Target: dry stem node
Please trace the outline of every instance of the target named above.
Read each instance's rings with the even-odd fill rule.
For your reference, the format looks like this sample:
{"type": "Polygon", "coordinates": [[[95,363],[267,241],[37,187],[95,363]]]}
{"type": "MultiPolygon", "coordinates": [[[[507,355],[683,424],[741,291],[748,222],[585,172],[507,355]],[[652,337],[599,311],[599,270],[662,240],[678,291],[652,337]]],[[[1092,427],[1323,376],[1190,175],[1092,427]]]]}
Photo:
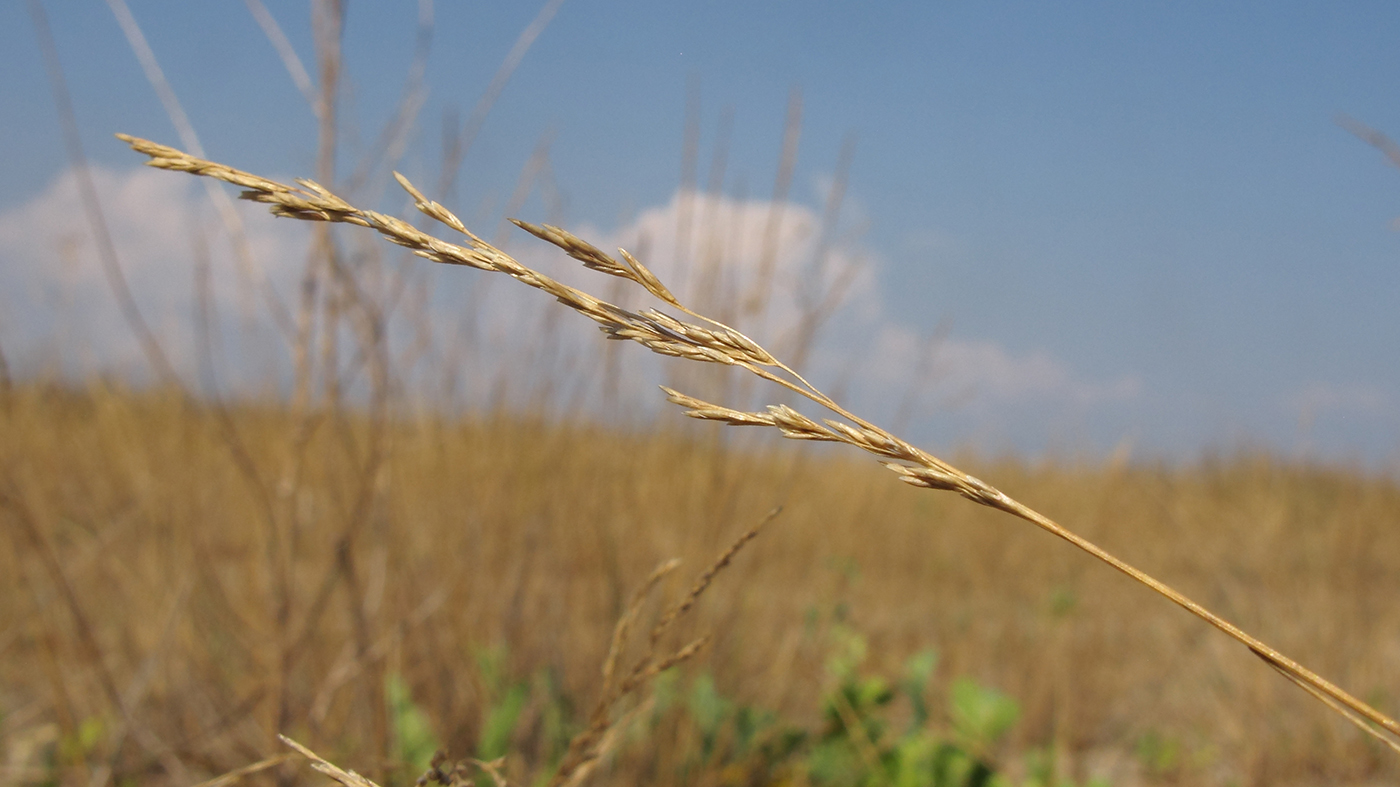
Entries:
{"type": "MultiPolygon", "coordinates": [[[[915,447],[846,410],[744,334],[684,307],[636,258],[621,250],[625,265],[562,229],[516,222],[518,226],[561,249],[591,269],[633,281],[662,302],[707,325],[686,322],[653,309],[631,312],[568,286],[526,266],[470,232],[455,215],[417,190],[402,175],[394,174],[422,212],[470,239],[466,247],[439,240],[396,218],[352,206],[312,180],[298,180],[299,189],[195,157],[170,147],[125,135],[117,136],[150,159],[147,165],[221,179],[245,189],[239,197],[268,204],[275,215],[305,220],[346,223],[370,228],[425,259],[503,273],[548,294],[597,323],[610,339],[632,340],[659,354],[740,367],[763,379],[796,392],[840,418],[819,423],[784,405],[769,406],[766,413],[736,411],[663,388],[670,399],[696,418],[746,426],[772,426],[791,439],[843,442],[874,454],[906,483],[931,489],[954,491],[974,502],[1013,514],[1067,541],[1172,601],[1242,644],[1274,668],[1364,730],[1400,753],[1400,724],[1168,586],[984,482],[915,447]]],[[[606,729],[607,708],[603,708],[603,725],[579,752],[571,749],[569,759],[597,757],[598,743],[606,729]]],[[[661,660],[639,666],[612,691],[631,690],[661,660]]],[[[702,643],[698,641],[672,655],[678,660],[702,643]]]]}

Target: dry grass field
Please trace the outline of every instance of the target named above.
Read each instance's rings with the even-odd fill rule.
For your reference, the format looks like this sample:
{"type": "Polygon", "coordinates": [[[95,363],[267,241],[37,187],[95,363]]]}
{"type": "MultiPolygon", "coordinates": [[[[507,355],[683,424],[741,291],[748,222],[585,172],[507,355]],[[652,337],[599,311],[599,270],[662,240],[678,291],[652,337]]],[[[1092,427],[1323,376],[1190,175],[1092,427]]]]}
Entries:
{"type": "MultiPolygon", "coordinates": [[[[959,470],[842,409],[748,337],[685,308],[639,261],[614,259],[555,228],[520,225],[600,274],[655,300],[663,312],[619,308],[528,268],[469,232],[455,217],[401,180],[422,213],[469,238],[456,247],[403,220],[361,210],[307,181],[300,190],[125,136],[157,165],[234,182],[285,217],[360,225],[352,241],[319,223],[295,303],[266,297],[292,379],[288,397],[221,400],[192,393],[135,305],[114,248],[98,249],[112,292],[157,384],[35,376],[12,382],[0,357],[0,785],[169,786],[321,783],[277,738],[282,733],[387,787],[415,784],[800,786],[1370,785],[1400,780],[1400,756],[1317,702],[1244,647],[1103,563],[1023,521],[1010,495],[1162,580],[1392,717],[1400,712],[1400,484],[1392,474],[1305,465],[1247,452],[1179,465],[957,455],[959,470]],[[425,259],[506,274],[592,319],[611,335],[667,355],[753,373],[788,390],[709,386],[704,376],[666,378],[691,394],[729,393],[767,405],[799,393],[840,420],[822,423],[782,407],[746,414],[669,392],[691,415],[760,429],[690,422],[675,408],[624,418],[587,402],[471,410],[453,416],[416,393],[388,326],[411,309],[398,299],[419,260],[390,261],[368,227],[425,259]],[[890,461],[908,486],[850,445],[890,461]],[[832,447],[778,440],[784,436],[850,444],[832,447]]],[[[342,4],[316,3],[318,180],[335,185],[342,4]]],[[[793,344],[800,360],[843,292],[818,280],[793,344]]],[[[801,113],[794,93],[773,202],[785,202],[801,113]]],[[[765,275],[739,316],[764,326],[772,281],[765,275]]],[[[75,125],[51,41],[45,53],[69,132],[75,125]]],[[[609,390],[612,355],[582,359],[609,390]]],[[[543,388],[550,371],[505,368],[543,388]]],[[[218,345],[201,302],[202,345],[218,345]]],[[[88,169],[76,142],[70,162],[80,176],[88,169]]],[[[538,357],[569,353],[541,338],[538,357]]],[[[433,194],[449,193],[455,164],[433,194]]]]}
{"type": "MultiPolygon", "coordinates": [[[[673,599],[716,554],[780,503],[785,509],[715,582],[674,636],[677,644],[711,631],[711,644],[682,668],[681,683],[709,675],[719,696],[815,728],[838,624],[869,643],[861,673],[897,675],[910,655],[933,648],[940,658],[928,690],[934,706],[958,675],[999,690],[1021,705],[1020,719],[991,755],[1012,774],[1033,749],[1053,751],[1066,777],[1106,776],[1112,784],[1362,784],[1400,777],[1395,757],[1203,624],[1044,533],[953,496],[905,487],[876,465],[840,454],[758,443],[726,447],[714,429],[683,428],[674,412],[647,428],[620,430],[490,415],[453,421],[403,415],[384,425],[386,455],[369,505],[360,486],[369,422],[350,411],[325,414],[306,443],[294,500],[277,494],[297,425],[284,407],[244,405],[220,411],[168,394],[95,383],[79,390],[21,384],[7,393],[0,416],[0,511],[7,537],[0,573],[0,737],[5,743],[5,782],[82,784],[114,774],[117,784],[190,784],[275,754],[274,732],[286,732],[347,767],[392,780],[406,721],[427,720],[431,738],[459,757],[478,753],[503,703],[518,711],[496,735],[512,783],[530,783],[559,756],[558,743],[585,721],[614,623],[657,562],[679,556],[685,565],[659,589],[673,599]],[[384,698],[393,685],[401,712],[384,698]]],[[[1392,714],[1397,710],[1393,667],[1400,655],[1400,488],[1392,480],[1241,455],[1179,468],[965,460],[972,469],[1161,576],[1392,714]]],[[[630,733],[605,762],[606,783],[745,783],[720,763],[676,764],[698,745],[696,725],[673,720],[630,733]]]]}

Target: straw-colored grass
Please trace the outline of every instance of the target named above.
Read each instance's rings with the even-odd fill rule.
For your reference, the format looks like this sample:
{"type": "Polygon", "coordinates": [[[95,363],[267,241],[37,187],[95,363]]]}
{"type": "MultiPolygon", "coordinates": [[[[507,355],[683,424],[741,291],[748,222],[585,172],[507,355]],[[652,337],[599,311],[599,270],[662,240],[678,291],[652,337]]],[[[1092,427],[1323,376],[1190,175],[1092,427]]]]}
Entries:
{"type": "MultiPolygon", "coordinates": [[[[1179,753],[1151,782],[1202,784],[1359,784],[1400,777],[1393,757],[1191,617],[1057,541],[992,510],[892,483],[883,469],[848,457],[787,449],[727,451],[663,419],[652,430],[629,433],[495,416],[454,421],[426,417],[390,421],[383,493],[358,541],[358,596],[342,582],[313,622],[315,591],[337,564],[336,543],[356,491],[337,433],[321,430],[310,440],[298,508],[291,627],[298,637],[282,682],[275,582],[260,502],[221,438],[220,415],[160,392],[136,394],[104,386],[67,392],[21,384],[0,424],[6,547],[0,554],[0,733],[9,765],[44,779],[44,741],[75,739],[86,723],[106,729],[93,748],[68,747],[57,772],[65,783],[85,783],[103,766],[142,783],[191,783],[280,753],[271,735],[281,731],[370,776],[381,770],[371,709],[382,704],[382,673],[399,674],[454,756],[470,754],[494,691],[477,665],[485,652],[501,651],[511,680],[551,672],[584,716],[596,697],[613,630],[634,592],[659,562],[678,556],[691,576],[780,501],[785,511],[726,571],[664,645],[667,652],[712,632],[697,667],[712,673],[724,694],[810,720],[828,655],[810,627],[838,607],[870,639],[871,669],[893,674],[911,653],[933,646],[942,656],[936,689],[965,674],[1016,697],[1025,711],[1002,755],[1053,744],[1076,769],[1133,762],[1144,741],[1165,741],[1179,753]],[[52,568],[22,534],[17,503],[56,560],[52,568]],[[352,598],[360,599],[372,646],[357,656],[352,598]],[[116,687],[144,739],[113,711],[103,681],[116,687]],[[283,681],[293,722],[271,730],[283,681]],[[161,760],[181,762],[189,778],[174,780],[161,760]],[[71,608],[55,577],[72,589],[71,608]]],[[[1400,490],[1393,481],[1243,456],[1180,469],[967,461],[1128,558],[1152,569],[1389,711],[1397,709],[1393,666],[1400,657],[1400,490]]],[[[295,420],[282,406],[228,410],[255,465],[277,467],[295,420]]],[[[512,734],[506,770],[516,784],[546,765],[540,734],[548,708],[531,704],[512,734]]],[[[662,738],[618,755],[606,783],[633,783],[682,742],[662,738]]],[[[348,429],[359,440],[371,426],[354,415],[348,429]]],[[[679,599],[686,585],[665,581],[659,591],[679,599]]]]}

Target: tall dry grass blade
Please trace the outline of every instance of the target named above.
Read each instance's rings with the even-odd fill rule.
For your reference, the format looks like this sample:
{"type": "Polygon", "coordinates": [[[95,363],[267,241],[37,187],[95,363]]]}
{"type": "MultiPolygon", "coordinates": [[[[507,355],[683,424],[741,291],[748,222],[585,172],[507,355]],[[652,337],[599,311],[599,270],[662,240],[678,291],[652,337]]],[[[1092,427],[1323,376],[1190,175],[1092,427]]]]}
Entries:
{"type": "Polygon", "coordinates": [[[673,262],[675,277],[681,281],[687,280],[691,258],[691,237],[698,172],[701,100],[699,78],[692,73],[687,79],[685,121],[683,138],[680,183],[673,262]]]}
{"type": "Polygon", "coordinates": [[[700,230],[703,241],[692,276],[692,283],[684,288],[686,292],[692,293],[698,308],[717,313],[721,307],[720,290],[723,275],[723,258],[720,239],[724,234],[719,226],[724,179],[728,161],[729,147],[733,129],[734,107],[726,104],[721,110],[705,193],[704,208],[700,223],[700,230]]]}
{"type": "Polygon", "coordinates": [[[418,0],[418,20],[413,56],[396,109],[382,129],[376,142],[364,156],[348,180],[348,192],[354,193],[378,172],[380,167],[395,168],[404,155],[421,111],[426,102],[427,90],[424,82],[435,29],[433,0],[418,0]]]}
{"type": "Polygon", "coordinates": [[[903,431],[914,417],[919,403],[920,393],[930,387],[935,374],[935,360],[947,337],[951,325],[946,319],[940,321],[931,333],[922,338],[919,343],[920,348],[906,388],[892,417],[890,431],[896,433],[903,431]]]}
{"type": "Polygon", "coordinates": [[[261,0],[245,0],[245,5],[277,53],[294,84],[302,94],[314,116],[319,119],[323,116],[324,110],[309,73],[286,35],[261,0]]]}
{"type": "MultiPolygon", "coordinates": [[[[151,157],[150,166],[202,174],[244,186],[243,198],[269,204],[274,214],[316,221],[339,222],[372,228],[389,240],[428,260],[504,273],[533,288],[547,292],[562,303],[598,323],[608,338],[632,340],[659,354],[739,367],[811,400],[838,417],[820,423],[785,405],[771,405],[764,413],[736,411],[664,388],[671,401],[685,408],[688,416],[736,425],[773,427],[788,438],[846,443],[875,455],[904,482],[923,488],[952,491],[976,503],[1014,515],[1070,543],[1154,591],[1218,629],[1294,680],[1356,714],[1344,716],[1400,753],[1400,724],[1184,595],[990,485],[848,411],[750,339],[712,320],[713,329],[679,320],[653,309],[635,313],[601,300],[532,269],[471,234],[449,210],[426,199],[401,176],[399,180],[425,214],[467,235],[473,242],[467,248],[439,240],[398,219],[354,207],[313,183],[303,182],[301,191],[191,156],[175,149],[123,135],[132,148],[151,157]]],[[[564,251],[579,248],[565,238],[564,251]]]]}
{"type": "Polygon", "coordinates": [[[854,156],[856,139],[854,133],[848,133],[842,142],[831,186],[826,196],[818,239],[806,271],[800,279],[796,294],[800,311],[797,323],[783,350],[794,367],[804,367],[822,325],[836,309],[856,272],[855,266],[848,266],[835,281],[830,281],[831,256],[854,156]]]}
{"type": "MultiPolygon", "coordinates": [[[[303,283],[303,299],[298,319],[297,373],[299,396],[308,397],[314,368],[309,356],[315,314],[315,301],[318,289],[324,291],[320,328],[322,389],[323,403],[333,406],[339,402],[339,336],[342,296],[338,281],[339,253],[328,225],[317,226],[311,260],[308,264],[303,283]]],[[[314,0],[313,5],[313,33],[318,63],[320,99],[323,112],[319,118],[316,176],[321,183],[334,185],[336,178],[338,127],[338,99],[341,80],[342,58],[341,45],[344,32],[344,0],[314,0]]]]}
{"type": "Polygon", "coordinates": [[[616,685],[616,668],[636,619],[640,615],[644,602],[658,583],[680,565],[680,559],[672,559],[659,565],[637,590],[628,606],[616,624],[608,652],[605,658],[602,673],[602,687],[601,694],[605,697],[610,697],[616,685]]]}
{"type": "Polygon", "coordinates": [[[533,20],[521,33],[503,60],[488,86],[478,100],[462,129],[451,138],[445,152],[442,176],[436,193],[445,197],[454,185],[462,162],[510,79],[536,40],[543,32],[563,5],[564,0],[547,0],[533,20]]]}
{"type": "Polygon", "coordinates": [[[107,3],[145,74],[148,81],[156,91],[157,95],[183,143],[198,155],[203,155],[193,126],[159,65],[154,53],[125,0],[107,0],[107,3]]]}
{"type": "Polygon", "coordinates": [[[776,506],[766,516],[732,543],[701,575],[684,598],[661,617],[652,630],[650,637],[653,648],[664,632],[673,622],[687,613],[698,599],[708,588],[720,571],[727,567],[740,550],[757,536],[762,529],[782,513],[782,506],[776,506]]]}
{"type": "Polygon", "coordinates": [[[38,0],[29,0],[28,5],[48,73],[68,155],[77,183],[84,212],[95,242],[104,273],[124,319],[135,336],[153,371],[162,382],[178,385],[178,377],[158,339],[147,323],[130,289],[99,200],[78,130],[77,120],[47,16],[38,0]]]}
{"type": "MultiPolygon", "coordinates": [[[[318,308],[332,278],[331,270],[336,263],[334,242],[327,227],[317,226],[312,251],[302,272],[292,351],[293,381],[291,404],[294,425],[289,451],[281,466],[276,487],[280,527],[274,527],[268,532],[266,558],[272,581],[273,633],[269,643],[275,664],[269,733],[274,735],[290,727],[293,716],[292,672],[325,601],[329,599],[331,582],[323,580],[321,592],[298,627],[294,618],[296,607],[294,574],[298,559],[297,533],[302,529],[302,507],[297,504],[307,464],[306,450],[323,420],[314,412],[311,401],[316,369],[313,352],[319,315],[321,331],[334,335],[339,325],[331,308],[318,308]]],[[[340,68],[340,42],[343,31],[343,5],[337,0],[314,0],[312,11],[319,80],[317,178],[333,183],[335,165],[337,102],[340,68]]],[[[322,344],[322,371],[327,387],[325,392],[331,403],[336,401],[333,388],[335,379],[334,336],[322,344]]],[[[310,194],[321,195],[330,193],[313,181],[302,180],[300,185],[310,194]]],[[[341,566],[338,562],[328,576],[339,579],[341,566]]],[[[286,775],[279,775],[278,784],[287,787],[286,775]]]]}
{"type": "Polygon", "coordinates": [[[324,759],[313,751],[285,735],[278,734],[277,738],[284,744],[293,749],[311,761],[312,768],[339,783],[344,787],[380,787],[376,783],[352,770],[347,771],[324,759]]]}
{"type": "MultiPolygon", "coordinates": [[[[140,26],[124,0],[106,0],[124,34],[148,81],[156,93],[183,144],[197,155],[203,155],[198,135],[182,105],[165,75],[140,26]]],[[[290,341],[292,324],[290,313],[268,279],[264,270],[254,258],[241,219],[226,194],[216,188],[205,188],[233,244],[236,261],[242,274],[262,296],[274,322],[282,333],[284,339],[290,341]]]]}
{"type": "Polygon", "coordinates": [[[1393,166],[1400,167],[1400,146],[1381,131],[1370,127],[1348,115],[1342,114],[1337,117],[1336,123],[1363,141],[1379,150],[1393,166]]]}
{"type": "Polygon", "coordinates": [[[745,300],[743,314],[748,318],[761,320],[765,315],[772,290],[772,282],[779,250],[778,246],[779,236],[796,163],[801,132],[802,96],[800,89],[794,87],[790,94],[786,116],[778,169],[775,178],[773,194],[764,230],[755,284],[745,300]]]}
{"type": "Polygon", "coordinates": [[[591,714],[589,725],[571,740],[567,754],[549,783],[554,787],[581,783],[591,771],[593,766],[614,743],[619,732],[635,714],[636,708],[614,719],[618,707],[629,697],[637,693],[658,674],[690,659],[709,642],[710,635],[706,634],[665,655],[658,655],[658,646],[664,633],[689,610],[710,585],[717,574],[727,567],[738,552],[758,535],[759,531],[782,511],[779,506],[733,542],[698,578],[684,598],[658,618],[647,639],[645,651],[622,680],[617,681],[617,665],[627,644],[628,636],[645,601],[657,584],[680,564],[676,559],[659,565],[635,593],[629,606],[617,623],[603,669],[603,688],[591,714]]]}
{"type": "Polygon", "coordinates": [[[500,247],[505,245],[511,223],[509,217],[519,212],[527,201],[541,175],[548,168],[550,151],[557,133],[553,130],[549,130],[542,135],[531,155],[519,173],[515,186],[505,206],[504,216],[500,221],[492,238],[493,245],[500,247]]]}
{"type": "Polygon", "coordinates": [[[244,778],[277,766],[292,759],[296,755],[289,753],[284,753],[265,758],[259,761],[230,771],[200,783],[194,787],[228,787],[244,778]]]}

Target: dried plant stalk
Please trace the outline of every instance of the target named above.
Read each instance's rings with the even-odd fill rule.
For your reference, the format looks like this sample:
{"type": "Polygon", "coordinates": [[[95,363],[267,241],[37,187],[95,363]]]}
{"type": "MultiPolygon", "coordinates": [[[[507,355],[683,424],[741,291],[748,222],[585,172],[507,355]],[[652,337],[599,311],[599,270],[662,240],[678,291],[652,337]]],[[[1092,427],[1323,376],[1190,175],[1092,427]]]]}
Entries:
{"type": "Polygon", "coordinates": [[[326,760],[308,748],[286,736],[278,734],[279,740],[311,761],[312,768],[337,782],[344,787],[380,787],[375,782],[352,770],[347,771],[326,760]]]}
{"type": "Polygon", "coordinates": [[[1187,610],[1243,645],[1277,671],[1372,736],[1400,753],[1399,723],[1177,591],[988,484],[844,409],[750,338],[728,326],[685,308],[640,261],[623,251],[625,265],[562,229],[514,221],[518,226],[564,250],[587,267],[634,282],[662,302],[701,322],[692,324],[654,309],[631,312],[564,284],[526,266],[472,233],[445,207],[428,199],[401,175],[395,175],[421,212],[469,238],[469,246],[460,246],[435,238],[397,218],[354,207],[312,180],[298,180],[298,189],[190,155],[176,149],[125,135],[117,136],[150,159],[147,165],[220,179],[243,188],[242,199],[269,204],[274,215],[313,221],[338,222],[367,227],[427,260],[503,273],[553,297],[597,323],[609,339],[634,341],[658,354],[739,367],[822,406],[838,418],[818,422],[785,405],[769,406],[765,412],[738,411],[663,388],[669,400],[685,409],[687,416],[739,426],[769,426],[788,438],[845,443],[873,454],[905,483],[930,489],[953,491],[974,502],[1021,518],[1067,541],[1187,610]]]}
{"type": "Polygon", "coordinates": [[[697,579],[683,599],[660,616],[647,639],[645,651],[621,680],[617,680],[617,667],[632,628],[645,600],[660,581],[678,567],[680,561],[672,560],[661,564],[635,593],[628,608],[618,622],[603,668],[603,688],[590,716],[589,725],[571,740],[567,754],[550,782],[550,787],[580,784],[589,774],[598,760],[616,744],[618,733],[635,714],[640,705],[619,717],[615,713],[626,699],[637,694],[658,674],[690,659],[708,643],[710,635],[704,635],[665,655],[657,649],[663,634],[691,609],[719,572],[725,569],[740,550],[756,537],[762,528],[782,512],[779,506],[733,542],[697,579]]]}

